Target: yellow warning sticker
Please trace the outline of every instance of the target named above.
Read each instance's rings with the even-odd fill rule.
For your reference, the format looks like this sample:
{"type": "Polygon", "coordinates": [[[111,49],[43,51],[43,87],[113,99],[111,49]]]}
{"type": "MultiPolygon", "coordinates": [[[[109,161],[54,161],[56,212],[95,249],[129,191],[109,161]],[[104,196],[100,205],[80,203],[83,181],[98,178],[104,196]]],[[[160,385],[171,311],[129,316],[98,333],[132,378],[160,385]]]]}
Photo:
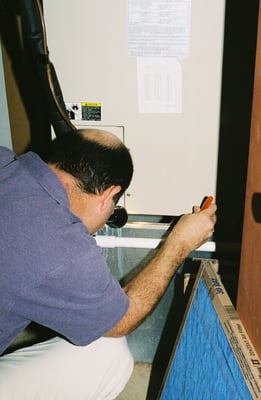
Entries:
{"type": "Polygon", "coordinates": [[[81,103],[82,107],[88,107],[86,106],[93,107],[101,107],[101,103],[89,102],[83,102],[81,103]]]}
{"type": "Polygon", "coordinates": [[[82,102],[78,103],[77,102],[73,103],[65,103],[67,112],[70,119],[71,120],[77,120],[96,121],[101,121],[101,103],[95,102],[82,102]]]}

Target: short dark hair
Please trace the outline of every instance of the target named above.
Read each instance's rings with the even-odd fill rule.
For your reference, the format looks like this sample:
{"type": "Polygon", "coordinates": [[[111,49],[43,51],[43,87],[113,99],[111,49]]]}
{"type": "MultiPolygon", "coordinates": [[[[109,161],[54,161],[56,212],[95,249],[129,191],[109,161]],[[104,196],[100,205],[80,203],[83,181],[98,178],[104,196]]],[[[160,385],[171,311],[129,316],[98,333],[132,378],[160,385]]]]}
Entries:
{"type": "Polygon", "coordinates": [[[80,130],[75,132],[69,133],[55,139],[51,144],[45,158],[45,161],[70,174],[78,180],[80,188],[85,192],[94,194],[101,193],[112,185],[121,185],[121,190],[114,200],[116,204],[118,200],[125,191],[129,185],[133,174],[133,162],[129,151],[125,145],[120,141],[115,145],[109,146],[92,139],[83,136],[80,130]]]}

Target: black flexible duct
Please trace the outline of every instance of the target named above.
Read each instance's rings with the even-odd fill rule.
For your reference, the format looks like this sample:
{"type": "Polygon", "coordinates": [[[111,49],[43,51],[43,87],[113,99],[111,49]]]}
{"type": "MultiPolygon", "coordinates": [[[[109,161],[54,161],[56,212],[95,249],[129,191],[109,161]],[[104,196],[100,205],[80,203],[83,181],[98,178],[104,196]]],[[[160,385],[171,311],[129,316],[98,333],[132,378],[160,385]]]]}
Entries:
{"type": "Polygon", "coordinates": [[[20,11],[24,30],[31,48],[35,61],[39,76],[45,96],[51,124],[57,137],[67,133],[70,131],[75,131],[76,127],[73,125],[68,117],[62,93],[56,73],[53,64],[50,62],[46,36],[46,32],[43,14],[42,6],[39,0],[19,0],[20,11]]]}

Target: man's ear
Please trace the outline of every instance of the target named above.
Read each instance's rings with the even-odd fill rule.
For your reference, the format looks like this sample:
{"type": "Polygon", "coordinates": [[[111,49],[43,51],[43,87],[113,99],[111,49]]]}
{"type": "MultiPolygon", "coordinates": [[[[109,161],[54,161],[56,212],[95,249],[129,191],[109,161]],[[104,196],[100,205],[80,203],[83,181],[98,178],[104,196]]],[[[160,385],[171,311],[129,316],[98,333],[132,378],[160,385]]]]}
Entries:
{"type": "Polygon", "coordinates": [[[101,199],[100,206],[102,211],[106,210],[107,207],[111,207],[111,201],[113,201],[114,196],[117,194],[121,191],[121,186],[119,185],[114,186],[114,185],[106,189],[101,195],[101,199]]]}

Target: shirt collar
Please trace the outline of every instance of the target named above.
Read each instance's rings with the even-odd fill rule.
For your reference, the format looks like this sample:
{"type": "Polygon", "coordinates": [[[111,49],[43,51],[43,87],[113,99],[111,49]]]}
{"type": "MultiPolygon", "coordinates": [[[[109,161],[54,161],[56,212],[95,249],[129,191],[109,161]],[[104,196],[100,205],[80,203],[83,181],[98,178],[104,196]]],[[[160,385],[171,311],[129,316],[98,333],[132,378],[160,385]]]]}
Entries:
{"type": "Polygon", "coordinates": [[[69,200],[66,192],[64,187],[61,182],[56,175],[42,159],[36,154],[32,152],[28,152],[16,158],[21,164],[31,175],[42,187],[45,191],[49,193],[57,202],[69,207],[69,200]]]}

